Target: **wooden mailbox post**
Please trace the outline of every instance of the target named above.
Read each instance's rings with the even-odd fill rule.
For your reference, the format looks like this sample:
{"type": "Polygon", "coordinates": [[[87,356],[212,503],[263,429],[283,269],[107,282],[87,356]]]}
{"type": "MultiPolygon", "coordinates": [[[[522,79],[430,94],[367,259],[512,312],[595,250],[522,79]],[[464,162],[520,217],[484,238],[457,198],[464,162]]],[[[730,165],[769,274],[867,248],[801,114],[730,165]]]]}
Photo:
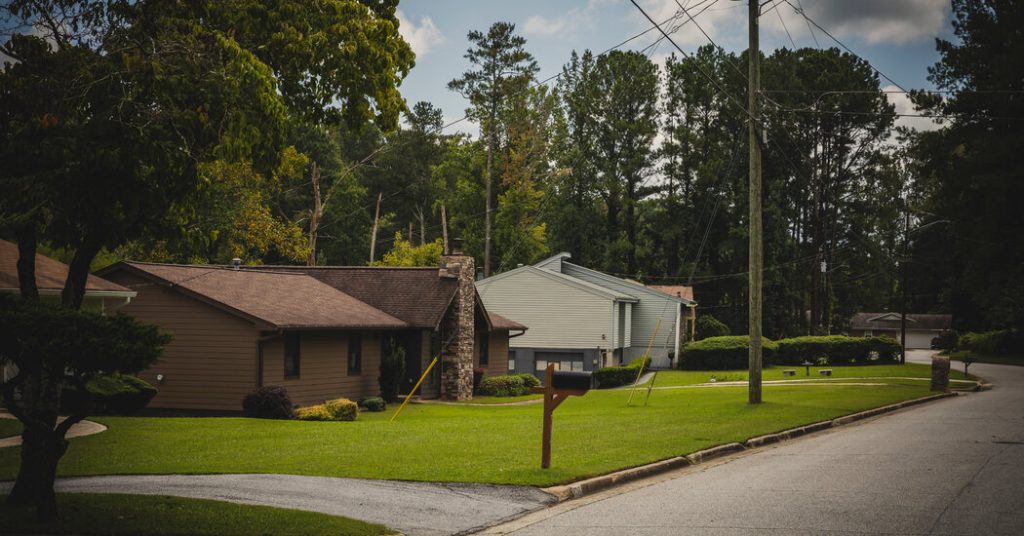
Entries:
{"type": "Polygon", "coordinates": [[[582,396],[590,389],[591,381],[591,372],[555,372],[553,363],[549,363],[545,371],[544,386],[531,388],[531,393],[544,394],[543,415],[542,458],[542,468],[546,469],[550,467],[551,452],[552,412],[569,396],[582,396]]]}

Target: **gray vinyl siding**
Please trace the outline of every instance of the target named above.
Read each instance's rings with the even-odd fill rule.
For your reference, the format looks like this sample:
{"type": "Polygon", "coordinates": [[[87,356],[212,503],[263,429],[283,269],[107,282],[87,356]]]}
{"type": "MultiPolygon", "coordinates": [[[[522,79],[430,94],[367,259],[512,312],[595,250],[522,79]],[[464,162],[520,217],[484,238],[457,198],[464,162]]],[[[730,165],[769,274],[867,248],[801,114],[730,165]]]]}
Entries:
{"type": "Polygon", "coordinates": [[[529,327],[524,335],[510,338],[510,348],[541,348],[564,349],[608,348],[614,336],[612,315],[614,300],[598,295],[529,270],[522,270],[503,277],[490,278],[477,282],[478,291],[486,309],[529,327]]]}

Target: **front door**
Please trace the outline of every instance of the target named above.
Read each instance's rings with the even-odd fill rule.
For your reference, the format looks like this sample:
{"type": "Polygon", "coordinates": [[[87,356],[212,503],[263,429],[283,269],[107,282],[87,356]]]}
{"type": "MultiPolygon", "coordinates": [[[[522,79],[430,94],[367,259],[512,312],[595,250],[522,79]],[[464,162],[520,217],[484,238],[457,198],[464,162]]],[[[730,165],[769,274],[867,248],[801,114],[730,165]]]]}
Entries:
{"type": "Polygon", "coordinates": [[[400,390],[402,394],[407,394],[415,385],[422,373],[421,365],[422,345],[422,332],[418,330],[402,331],[398,336],[398,341],[405,352],[405,375],[400,390]]]}

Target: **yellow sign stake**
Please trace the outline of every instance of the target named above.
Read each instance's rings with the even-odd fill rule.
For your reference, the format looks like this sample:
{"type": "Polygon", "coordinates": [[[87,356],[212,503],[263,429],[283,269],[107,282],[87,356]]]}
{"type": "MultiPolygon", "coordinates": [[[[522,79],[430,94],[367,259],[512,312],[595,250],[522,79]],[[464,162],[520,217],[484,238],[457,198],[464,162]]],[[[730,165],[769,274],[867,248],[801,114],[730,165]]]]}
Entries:
{"type": "Polygon", "coordinates": [[[645,369],[646,359],[649,358],[653,343],[663,321],[659,318],[654,331],[650,339],[646,352],[642,358],[643,360],[639,369],[636,381],[635,381],[628,400],[627,405],[631,405],[632,400],[638,383],[645,369]]]}
{"type": "Polygon", "coordinates": [[[406,406],[416,391],[438,361],[439,356],[434,358],[414,387],[405,398],[402,404],[389,421],[389,422],[393,422],[403,410],[406,406]]]}

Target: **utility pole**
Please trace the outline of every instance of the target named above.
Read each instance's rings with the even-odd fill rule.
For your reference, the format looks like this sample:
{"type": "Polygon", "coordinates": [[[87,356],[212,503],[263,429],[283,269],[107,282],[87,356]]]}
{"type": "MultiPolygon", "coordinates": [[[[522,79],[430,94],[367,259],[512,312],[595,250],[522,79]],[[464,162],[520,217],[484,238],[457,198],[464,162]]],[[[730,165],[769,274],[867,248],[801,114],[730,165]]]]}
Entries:
{"type": "Polygon", "coordinates": [[[749,359],[748,404],[758,404],[762,402],[762,343],[761,338],[762,316],[762,275],[763,259],[762,236],[762,197],[760,119],[759,95],[760,87],[758,20],[760,8],[759,0],[748,0],[748,28],[749,32],[748,65],[749,71],[748,80],[749,162],[749,246],[748,260],[749,282],[749,359]]]}
{"type": "Polygon", "coordinates": [[[907,295],[906,291],[907,277],[907,263],[909,260],[909,240],[910,210],[907,202],[904,202],[905,220],[905,229],[903,249],[903,255],[900,263],[901,279],[900,287],[901,291],[901,348],[900,363],[905,365],[906,359],[906,323],[907,295]]]}

